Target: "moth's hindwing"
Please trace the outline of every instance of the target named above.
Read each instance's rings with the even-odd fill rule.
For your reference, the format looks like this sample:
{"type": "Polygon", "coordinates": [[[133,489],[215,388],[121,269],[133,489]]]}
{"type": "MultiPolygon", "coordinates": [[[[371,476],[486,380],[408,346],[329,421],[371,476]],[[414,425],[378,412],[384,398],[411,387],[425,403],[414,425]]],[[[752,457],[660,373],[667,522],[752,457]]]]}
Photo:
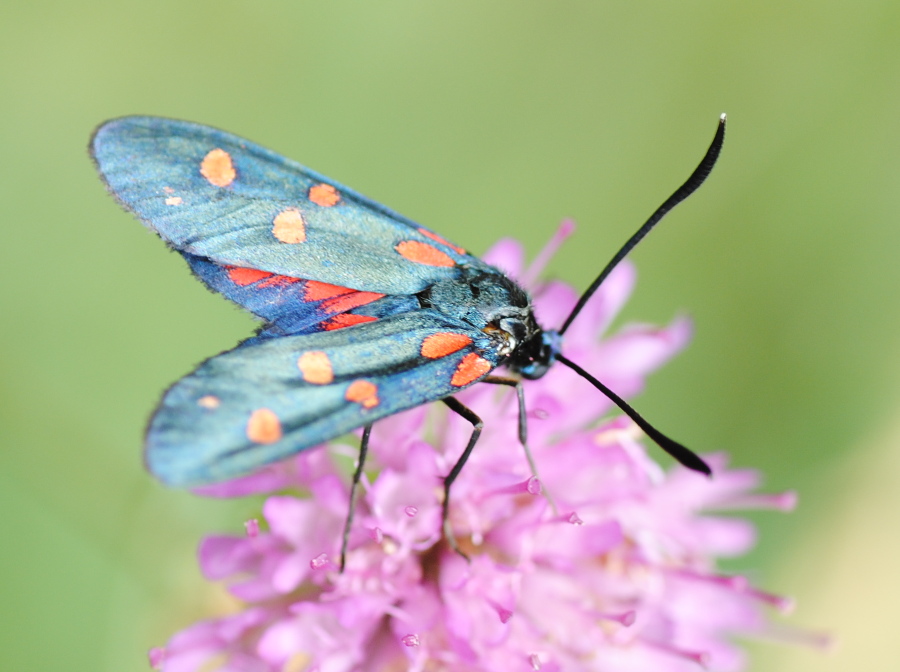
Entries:
{"type": "Polygon", "coordinates": [[[179,486],[194,486],[233,478],[394,413],[453,394],[484,377],[499,362],[488,335],[470,326],[427,309],[357,325],[354,329],[254,340],[204,362],[191,374],[179,381],[164,396],[148,428],[146,460],[150,470],[166,483],[179,486]]]}
{"type": "Polygon", "coordinates": [[[379,293],[361,291],[312,280],[306,280],[245,267],[223,265],[191,254],[183,253],[195,274],[207,285],[265,320],[264,336],[277,336],[335,330],[374,320],[389,315],[418,309],[420,305],[416,297],[405,295],[392,296],[379,293]]]}

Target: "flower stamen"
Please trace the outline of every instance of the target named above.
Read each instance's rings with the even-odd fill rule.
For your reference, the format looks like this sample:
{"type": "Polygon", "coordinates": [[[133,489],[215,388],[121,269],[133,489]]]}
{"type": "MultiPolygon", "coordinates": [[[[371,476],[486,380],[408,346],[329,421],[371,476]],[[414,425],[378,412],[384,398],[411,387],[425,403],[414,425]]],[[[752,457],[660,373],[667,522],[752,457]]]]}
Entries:
{"type": "Polygon", "coordinates": [[[500,495],[517,495],[521,494],[540,495],[543,490],[541,482],[537,477],[531,475],[527,480],[508,486],[492,490],[484,494],[484,498],[500,495]]]}
{"type": "Polygon", "coordinates": [[[707,669],[710,657],[708,652],[682,649],[670,644],[645,638],[641,638],[641,642],[650,647],[669,654],[688,660],[695,662],[703,668],[707,669]]]}

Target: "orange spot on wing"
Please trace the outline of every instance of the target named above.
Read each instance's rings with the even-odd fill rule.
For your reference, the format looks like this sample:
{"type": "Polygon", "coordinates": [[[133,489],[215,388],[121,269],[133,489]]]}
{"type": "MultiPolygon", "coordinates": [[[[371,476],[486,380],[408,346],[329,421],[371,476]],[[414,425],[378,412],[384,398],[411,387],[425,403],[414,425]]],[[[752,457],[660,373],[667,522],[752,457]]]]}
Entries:
{"type": "Polygon", "coordinates": [[[228,267],[227,270],[230,280],[240,286],[246,286],[254,283],[266,278],[272,277],[273,274],[256,269],[240,267],[228,267]]]}
{"type": "Polygon", "coordinates": [[[353,292],[324,301],[321,306],[322,310],[331,313],[344,313],[355,308],[365,305],[383,297],[383,294],[368,292],[353,292]]]}
{"type": "Polygon", "coordinates": [[[201,163],[200,170],[201,175],[214,186],[223,187],[227,187],[233,182],[236,177],[236,172],[230,155],[224,150],[220,148],[215,148],[206,154],[201,163]]]}
{"type": "Polygon", "coordinates": [[[443,332],[430,335],[423,340],[420,351],[423,356],[431,359],[435,359],[443,357],[458,351],[470,344],[472,339],[463,334],[448,332],[443,332]]]}
{"type": "Polygon", "coordinates": [[[304,300],[310,302],[322,300],[351,293],[353,289],[312,280],[308,280],[305,285],[304,294],[304,300]]]}
{"type": "Polygon", "coordinates": [[[246,427],[246,435],[250,441],[255,443],[266,444],[274,443],[281,439],[283,435],[281,423],[277,415],[271,410],[267,408],[259,408],[252,412],[248,420],[246,427]]]}
{"type": "Polygon", "coordinates": [[[172,196],[165,199],[165,204],[169,206],[177,206],[183,204],[183,198],[176,196],[172,196]]]}
{"type": "Polygon", "coordinates": [[[164,193],[169,194],[170,194],[174,193],[174,189],[168,186],[164,186],[163,189],[164,193]]]}
{"type": "Polygon", "coordinates": [[[451,379],[451,385],[457,387],[461,387],[469,384],[490,371],[494,366],[487,360],[474,353],[468,353],[462,360],[458,366],[451,379]]]}
{"type": "Polygon", "coordinates": [[[377,386],[373,383],[363,380],[355,380],[348,388],[345,394],[345,398],[349,401],[358,403],[365,408],[371,408],[379,404],[379,400],[377,396],[377,386]]]}
{"type": "Polygon", "coordinates": [[[309,189],[308,196],[310,201],[322,207],[331,207],[337,204],[340,200],[340,195],[333,186],[326,184],[317,184],[309,189]]]}
{"type": "Polygon", "coordinates": [[[395,250],[402,256],[411,261],[425,265],[441,267],[451,267],[455,265],[453,259],[430,244],[418,241],[402,241],[395,246],[395,250]]]}
{"type": "Polygon", "coordinates": [[[449,247],[460,254],[466,254],[466,251],[462,248],[455,245],[437,234],[422,228],[418,228],[418,232],[427,237],[449,247]]]}
{"type": "Polygon", "coordinates": [[[310,351],[302,354],[297,363],[305,381],[315,384],[323,385],[333,382],[333,370],[331,362],[326,353],[321,351],[310,351]]]}
{"type": "Polygon", "coordinates": [[[336,330],[368,322],[377,321],[376,317],[361,315],[357,315],[349,313],[342,313],[334,316],[322,323],[323,329],[327,331],[336,330]]]}
{"type": "Polygon", "coordinates": [[[211,410],[218,408],[221,402],[219,398],[213,395],[205,395],[197,400],[197,404],[201,407],[211,410]]]}
{"type": "Polygon", "coordinates": [[[272,232],[274,237],[283,243],[294,244],[301,243],[306,240],[306,226],[300,211],[296,208],[288,208],[278,213],[274,218],[272,232]]]}

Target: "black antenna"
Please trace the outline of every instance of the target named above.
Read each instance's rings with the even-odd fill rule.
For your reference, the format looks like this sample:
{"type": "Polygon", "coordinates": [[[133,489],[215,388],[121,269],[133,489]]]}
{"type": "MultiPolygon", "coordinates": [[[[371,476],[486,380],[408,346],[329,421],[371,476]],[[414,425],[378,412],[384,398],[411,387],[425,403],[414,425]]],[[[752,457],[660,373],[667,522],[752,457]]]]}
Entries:
{"type": "Polygon", "coordinates": [[[715,135],[709,148],[698,166],[690,176],[651,216],[646,222],[625,244],[616,254],[582,296],[559,330],[560,335],[564,334],[580,311],[613,269],[662,219],[666,214],[700,187],[709,175],[720,154],[724,139],[726,115],[722,113],[715,135]]]}
{"type": "Polygon", "coordinates": [[[610,389],[579,366],[559,353],[555,359],[570,368],[593,385],[615,404],[638,425],[640,429],[666,452],[686,467],[709,476],[712,474],[710,467],[696,454],[686,447],[663,434],[649,423],[621,398],[610,389]]]}

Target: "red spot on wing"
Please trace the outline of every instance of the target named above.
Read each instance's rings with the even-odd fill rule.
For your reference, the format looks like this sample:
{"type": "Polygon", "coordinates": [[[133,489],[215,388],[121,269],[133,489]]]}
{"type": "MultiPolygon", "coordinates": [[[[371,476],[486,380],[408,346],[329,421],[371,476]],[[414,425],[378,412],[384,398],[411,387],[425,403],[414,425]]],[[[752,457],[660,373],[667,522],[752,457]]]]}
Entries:
{"type": "Polygon", "coordinates": [[[259,282],[258,288],[273,287],[281,287],[300,282],[299,278],[294,278],[289,276],[279,275],[257,269],[241,267],[229,266],[226,269],[231,281],[240,286],[247,286],[259,282]]]}
{"type": "Polygon", "coordinates": [[[383,294],[368,292],[353,292],[348,294],[339,296],[325,301],[321,304],[321,309],[329,313],[344,313],[360,306],[365,305],[383,297],[383,294]]]}
{"type": "Polygon", "coordinates": [[[308,302],[318,301],[355,292],[355,290],[348,288],[312,280],[308,280],[305,284],[304,294],[303,299],[308,302]]]}
{"type": "MultiPolygon", "coordinates": [[[[309,302],[322,301],[320,308],[323,312],[334,314],[340,314],[382,298],[385,294],[357,291],[349,288],[316,281],[308,280],[305,284],[303,300],[309,302]]],[[[363,321],[371,321],[367,319],[361,319],[356,322],[351,322],[344,324],[336,324],[331,327],[326,326],[326,330],[340,328],[363,321]]]]}
{"type": "Polygon", "coordinates": [[[286,208],[280,212],[274,217],[273,222],[272,234],[275,238],[284,243],[291,244],[303,243],[306,239],[306,225],[301,213],[298,208],[286,208]]]}
{"type": "Polygon", "coordinates": [[[230,280],[240,286],[246,286],[254,283],[266,278],[273,277],[272,273],[267,272],[256,269],[231,266],[233,267],[226,267],[230,280]]]}
{"type": "Polygon", "coordinates": [[[323,329],[327,331],[336,330],[368,322],[377,321],[376,317],[361,315],[357,315],[349,313],[344,313],[333,316],[321,324],[323,329]]]}
{"type": "Polygon", "coordinates": [[[322,351],[307,351],[300,356],[298,360],[298,367],[302,374],[305,381],[315,384],[324,385],[333,382],[334,377],[332,364],[327,354],[322,351]]]}
{"type": "Polygon", "coordinates": [[[377,396],[377,387],[374,383],[359,379],[350,384],[345,394],[345,398],[349,401],[358,403],[365,408],[371,408],[379,404],[379,400],[377,396]]]}
{"type": "Polygon", "coordinates": [[[340,195],[336,189],[332,186],[327,184],[317,184],[309,189],[308,196],[310,201],[322,207],[331,207],[337,204],[340,200],[340,195]]]}
{"type": "Polygon", "coordinates": [[[474,353],[468,353],[461,361],[453,375],[450,382],[455,387],[461,387],[469,384],[490,371],[494,366],[487,360],[474,353]]]}
{"type": "Polygon", "coordinates": [[[419,241],[402,241],[395,246],[395,249],[400,255],[409,260],[420,264],[439,267],[453,267],[455,263],[451,257],[430,244],[419,241]]]}
{"type": "Polygon", "coordinates": [[[224,150],[220,148],[215,148],[206,154],[201,163],[200,170],[201,175],[211,184],[218,187],[225,187],[231,184],[236,178],[236,173],[231,156],[224,150]]]}
{"type": "Polygon", "coordinates": [[[418,228],[418,232],[427,237],[452,249],[460,254],[466,254],[466,250],[452,243],[435,233],[423,228],[418,228]]]}
{"type": "Polygon", "coordinates": [[[278,417],[271,409],[265,408],[260,408],[252,412],[249,418],[245,429],[247,438],[255,443],[266,444],[274,443],[281,439],[283,435],[281,423],[278,417]]]}
{"type": "Polygon", "coordinates": [[[463,334],[448,332],[443,332],[427,336],[423,341],[419,352],[425,357],[431,359],[435,359],[443,357],[458,351],[470,344],[473,339],[463,334]]]}

